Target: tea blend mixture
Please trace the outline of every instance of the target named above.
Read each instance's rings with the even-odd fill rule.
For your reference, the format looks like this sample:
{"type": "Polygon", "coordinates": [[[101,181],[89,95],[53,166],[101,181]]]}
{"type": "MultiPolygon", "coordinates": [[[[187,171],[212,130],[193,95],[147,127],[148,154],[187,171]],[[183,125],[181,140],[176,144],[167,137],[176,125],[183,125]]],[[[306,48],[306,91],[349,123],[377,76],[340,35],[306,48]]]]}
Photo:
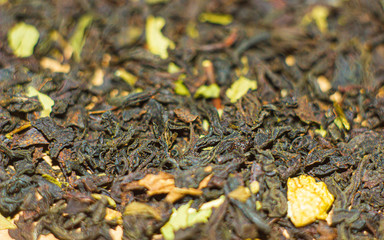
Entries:
{"type": "Polygon", "coordinates": [[[384,2],[380,0],[138,0],[76,0],[56,1],[34,0],[0,0],[0,226],[2,239],[30,240],[45,239],[127,239],[148,240],[215,239],[319,239],[323,240],[384,239],[384,2]]]}

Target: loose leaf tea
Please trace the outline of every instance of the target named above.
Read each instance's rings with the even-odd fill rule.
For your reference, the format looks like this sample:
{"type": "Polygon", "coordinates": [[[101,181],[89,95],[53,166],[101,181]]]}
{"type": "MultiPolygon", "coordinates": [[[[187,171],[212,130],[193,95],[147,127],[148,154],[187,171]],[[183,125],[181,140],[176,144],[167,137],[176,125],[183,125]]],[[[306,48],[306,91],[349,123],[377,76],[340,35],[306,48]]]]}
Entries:
{"type": "Polygon", "coordinates": [[[383,239],[384,225],[383,209],[384,123],[384,8],[381,0],[334,0],[330,1],[288,0],[238,1],[153,0],[139,1],[126,0],[54,1],[33,0],[0,1],[0,212],[7,237],[18,240],[45,239],[131,239],[136,240],[177,239],[341,239],[383,239]]]}

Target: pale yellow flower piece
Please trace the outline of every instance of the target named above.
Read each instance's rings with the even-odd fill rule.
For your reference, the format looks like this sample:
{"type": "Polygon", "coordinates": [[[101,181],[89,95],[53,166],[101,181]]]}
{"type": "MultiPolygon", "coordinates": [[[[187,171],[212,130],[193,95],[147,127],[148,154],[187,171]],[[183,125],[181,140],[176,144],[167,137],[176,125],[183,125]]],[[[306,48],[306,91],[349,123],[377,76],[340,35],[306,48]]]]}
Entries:
{"type": "Polygon", "coordinates": [[[159,56],[163,59],[166,59],[168,56],[167,48],[174,49],[175,47],[175,43],[163,35],[161,31],[165,24],[165,19],[160,17],[149,16],[147,19],[146,26],[146,38],[149,50],[154,54],[159,56]]]}
{"type": "Polygon", "coordinates": [[[289,178],[287,183],[288,187],[288,216],[296,227],[300,227],[305,226],[312,223],[317,220],[325,220],[328,216],[327,212],[331,207],[334,200],[334,196],[328,191],[327,187],[324,182],[318,182],[312,177],[303,175],[295,178],[289,178]]]}

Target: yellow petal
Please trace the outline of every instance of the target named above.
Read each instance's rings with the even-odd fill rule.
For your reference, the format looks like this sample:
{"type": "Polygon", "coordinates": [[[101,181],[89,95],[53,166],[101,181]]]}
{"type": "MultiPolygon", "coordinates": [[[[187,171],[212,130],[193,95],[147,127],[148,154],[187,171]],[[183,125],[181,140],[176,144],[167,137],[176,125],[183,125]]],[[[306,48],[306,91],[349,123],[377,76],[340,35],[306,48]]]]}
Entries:
{"type": "Polygon", "coordinates": [[[220,94],[220,87],[216,84],[213,84],[209,85],[203,85],[201,86],[197,89],[194,97],[197,98],[197,97],[212,98],[218,98],[220,94]]]}
{"type": "Polygon", "coordinates": [[[17,228],[15,224],[10,220],[6,218],[0,214],[0,230],[9,229],[15,229],[17,228]]]}
{"type": "Polygon", "coordinates": [[[203,22],[207,22],[222,25],[227,25],[233,22],[233,17],[232,16],[227,14],[211,13],[201,13],[199,17],[199,21],[203,22]]]}
{"type": "Polygon", "coordinates": [[[230,99],[232,103],[234,103],[244,95],[249,91],[247,90],[255,90],[257,87],[257,83],[255,80],[251,80],[243,76],[241,76],[238,80],[233,83],[229,89],[227,89],[226,94],[229,99],[230,99]]]}
{"type": "Polygon", "coordinates": [[[161,31],[165,24],[165,20],[163,18],[159,17],[150,16],[147,18],[146,27],[146,38],[149,50],[154,54],[159,56],[164,59],[165,59],[169,56],[168,55],[167,48],[174,49],[175,45],[172,41],[163,35],[161,31]]]}
{"type": "Polygon", "coordinates": [[[30,97],[37,96],[39,100],[42,105],[43,109],[41,112],[41,117],[47,117],[50,115],[52,108],[53,104],[54,106],[54,101],[48,96],[36,90],[34,87],[30,86],[27,89],[26,93],[27,97],[30,97]]]}
{"type": "Polygon", "coordinates": [[[246,202],[249,197],[251,196],[251,192],[250,192],[249,188],[242,186],[240,186],[228,194],[228,197],[235,199],[241,202],[246,202]]]}
{"type": "Polygon", "coordinates": [[[171,215],[169,220],[160,230],[165,240],[173,240],[175,237],[174,232],[180,229],[183,229],[194,225],[198,223],[204,223],[208,221],[208,219],[212,213],[212,209],[201,209],[198,211],[190,207],[193,201],[191,201],[184,205],[180,206],[177,210],[175,209],[171,210],[174,212],[171,215]]]}
{"type": "Polygon", "coordinates": [[[73,50],[73,53],[76,61],[79,61],[83,46],[84,46],[85,42],[85,31],[88,26],[92,23],[93,17],[90,15],[86,14],[80,18],[79,22],[76,27],[75,31],[69,42],[73,50]]]}
{"type": "Polygon", "coordinates": [[[27,24],[23,22],[21,22],[12,27],[8,33],[8,43],[10,47],[16,56],[21,57],[28,57],[32,55],[33,53],[34,47],[37,43],[39,38],[39,33],[37,29],[32,25],[27,24]]]}
{"type": "Polygon", "coordinates": [[[325,220],[328,216],[327,212],[331,207],[334,200],[334,196],[329,192],[325,183],[321,182],[316,182],[314,178],[310,176],[303,175],[295,178],[289,178],[287,183],[288,187],[288,216],[296,227],[300,227],[305,226],[312,223],[317,220],[325,220]]]}
{"type": "Polygon", "coordinates": [[[115,76],[122,78],[124,81],[132,86],[135,84],[138,78],[139,77],[137,77],[121,68],[120,68],[115,72],[115,76]]]}
{"type": "Polygon", "coordinates": [[[327,31],[328,29],[328,27],[327,18],[329,14],[329,10],[327,7],[323,6],[315,6],[310,13],[306,14],[303,18],[302,20],[302,24],[307,25],[314,21],[316,24],[319,30],[323,33],[327,31]]]}

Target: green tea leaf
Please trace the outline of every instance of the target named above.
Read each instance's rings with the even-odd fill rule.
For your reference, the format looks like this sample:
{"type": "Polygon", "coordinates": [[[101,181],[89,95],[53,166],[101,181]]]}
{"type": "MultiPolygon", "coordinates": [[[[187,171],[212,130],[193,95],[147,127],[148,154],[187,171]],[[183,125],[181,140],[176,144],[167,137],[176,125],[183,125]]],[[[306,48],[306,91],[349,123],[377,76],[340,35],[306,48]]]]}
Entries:
{"type": "Polygon", "coordinates": [[[166,59],[168,56],[167,48],[171,48],[169,49],[174,49],[175,45],[172,41],[163,35],[161,31],[165,24],[165,22],[164,18],[158,17],[150,16],[147,18],[146,27],[146,39],[150,52],[161,57],[162,59],[166,59]]]}
{"type": "Polygon", "coordinates": [[[41,117],[47,117],[50,115],[52,108],[53,104],[54,106],[54,101],[48,96],[36,90],[34,87],[30,86],[27,89],[26,93],[27,97],[32,97],[37,96],[39,100],[42,105],[43,109],[41,112],[41,117]]]}
{"type": "Polygon", "coordinates": [[[10,222],[12,221],[6,218],[0,214],[0,230],[12,229],[16,229],[17,227],[14,223],[10,222]]]}
{"type": "Polygon", "coordinates": [[[197,97],[212,98],[218,98],[220,94],[220,87],[216,84],[213,84],[209,85],[203,85],[201,86],[197,89],[194,97],[197,98],[197,97]]]}
{"type": "Polygon", "coordinates": [[[8,33],[8,43],[15,55],[19,57],[28,57],[32,55],[33,53],[34,47],[37,43],[39,38],[39,33],[37,29],[32,25],[27,24],[23,22],[21,22],[12,27],[8,33]]]}
{"type": "Polygon", "coordinates": [[[70,39],[69,42],[73,50],[74,57],[76,61],[79,61],[83,46],[84,46],[85,42],[85,31],[88,26],[92,23],[93,17],[90,15],[86,14],[81,17],[78,24],[77,25],[75,31],[73,35],[70,39]]]}
{"type": "Polygon", "coordinates": [[[248,92],[248,90],[255,90],[257,87],[257,82],[254,80],[250,80],[247,78],[243,76],[241,76],[238,80],[234,82],[231,86],[226,92],[227,97],[231,100],[232,103],[234,103],[248,92]]]}

